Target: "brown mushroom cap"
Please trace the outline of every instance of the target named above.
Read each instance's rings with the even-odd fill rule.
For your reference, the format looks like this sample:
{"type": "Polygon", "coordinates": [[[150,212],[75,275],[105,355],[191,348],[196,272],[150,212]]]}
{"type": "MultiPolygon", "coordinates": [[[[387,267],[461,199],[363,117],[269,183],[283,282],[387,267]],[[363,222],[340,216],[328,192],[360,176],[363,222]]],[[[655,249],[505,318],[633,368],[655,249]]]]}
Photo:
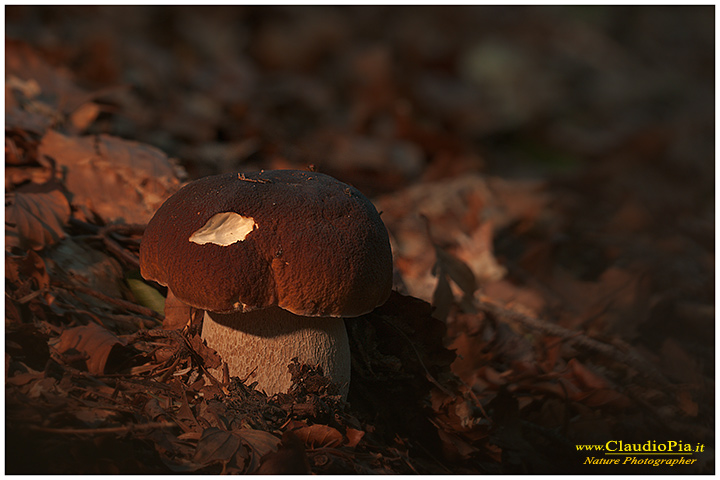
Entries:
{"type": "Polygon", "coordinates": [[[194,307],[217,312],[243,311],[278,306],[297,315],[354,317],[366,313],[385,302],[390,294],[392,279],[392,255],[387,231],[374,205],[356,189],[324,174],[289,170],[279,170],[244,174],[233,173],[207,177],[190,183],[167,200],[158,210],[147,226],[140,248],[140,266],[143,277],[169,287],[178,299],[194,307]],[[214,230],[227,212],[245,222],[233,243],[209,240],[196,240],[201,233],[214,230]]]}

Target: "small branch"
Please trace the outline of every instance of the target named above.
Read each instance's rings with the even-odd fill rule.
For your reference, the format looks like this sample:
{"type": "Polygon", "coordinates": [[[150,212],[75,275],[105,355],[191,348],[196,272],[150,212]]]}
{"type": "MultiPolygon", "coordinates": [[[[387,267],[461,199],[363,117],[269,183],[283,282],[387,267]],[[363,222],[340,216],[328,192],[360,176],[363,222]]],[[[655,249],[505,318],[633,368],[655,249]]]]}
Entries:
{"type": "Polygon", "coordinates": [[[144,231],[146,226],[142,224],[113,224],[104,226],[103,227],[79,220],[71,216],[70,221],[70,225],[93,233],[90,237],[83,235],[79,237],[101,240],[110,253],[135,268],[139,268],[139,261],[137,257],[122,247],[112,236],[116,234],[125,235],[141,235],[144,231]]]}
{"type": "Polygon", "coordinates": [[[110,227],[104,227],[99,231],[99,235],[107,249],[121,260],[123,260],[131,266],[139,269],[140,265],[138,257],[124,249],[123,247],[112,238],[110,227]]]}
{"type": "Polygon", "coordinates": [[[117,427],[95,428],[73,429],[75,428],[54,428],[31,425],[27,428],[31,430],[39,431],[48,433],[65,434],[87,434],[92,435],[112,433],[127,433],[135,431],[150,430],[161,428],[169,428],[177,426],[174,422],[150,422],[152,423],[140,424],[131,424],[124,426],[117,427]]]}
{"type": "Polygon", "coordinates": [[[146,229],[146,225],[142,224],[112,224],[101,228],[99,232],[101,235],[104,232],[108,234],[118,234],[126,236],[131,235],[142,235],[145,229],[146,229]]]}
{"type": "Polygon", "coordinates": [[[264,183],[264,184],[268,183],[272,183],[272,181],[268,179],[254,179],[245,177],[245,173],[239,173],[238,175],[238,179],[244,181],[256,183],[264,183]]]}

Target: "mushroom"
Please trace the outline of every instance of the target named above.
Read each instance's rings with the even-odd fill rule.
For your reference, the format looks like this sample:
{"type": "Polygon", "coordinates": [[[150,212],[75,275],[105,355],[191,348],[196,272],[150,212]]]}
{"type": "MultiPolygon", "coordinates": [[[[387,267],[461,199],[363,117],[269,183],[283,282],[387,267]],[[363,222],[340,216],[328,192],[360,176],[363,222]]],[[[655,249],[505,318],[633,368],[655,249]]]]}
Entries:
{"type": "Polygon", "coordinates": [[[206,177],[190,183],[166,200],[147,225],[140,247],[141,276],[165,286],[181,301],[193,307],[205,310],[201,337],[226,361],[231,376],[252,377],[258,388],[270,395],[286,391],[292,385],[288,365],[294,357],[302,363],[319,366],[344,397],[348,391],[350,376],[350,351],[343,318],[358,317],[383,304],[390,295],[392,280],[392,255],[387,231],[374,205],[358,190],[325,174],[290,170],[278,170],[239,174],[235,173],[206,177]]]}

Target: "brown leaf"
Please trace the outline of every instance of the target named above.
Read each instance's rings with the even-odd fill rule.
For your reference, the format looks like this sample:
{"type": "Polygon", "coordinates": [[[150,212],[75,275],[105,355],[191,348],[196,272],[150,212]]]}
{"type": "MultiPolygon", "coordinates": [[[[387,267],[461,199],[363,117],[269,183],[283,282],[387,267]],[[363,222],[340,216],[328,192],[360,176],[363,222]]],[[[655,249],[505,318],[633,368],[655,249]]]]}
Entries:
{"type": "Polygon", "coordinates": [[[457,435],[453,433],[447,432],[442,429],[438,429],[438,433],[442,444],[443,453],[451,459],[458,460],[462,459],[463,460],[470,458],[477,453],[479,449],[471,445],[462,439],[457,435]]]}
{"type": "Polygon", "coordinates": [[[7,128],[11,128],[42,134],[56,122],[58,118],[57,112],[53,111],[49,106],[35,100],[30,100],[39,93],[39,87],[33,79],[26,81],[11,75],[6,79],[5,94],[6,101],[5,110],[5,119],[7,128]]]}
{"type": "Polygon", "coordinates": [[[213,369],[220,367],[222,364],[222,360],[218,353],[204,342],[200,334],[189,336],[188,340],[194,351],[203,359],[204,365],[206,368],[213,369]]]}
{"type": "Polygon", "coordinates": [[[276,451],[280,440],[275,436],[265,431],[249,429],[234,430],[234,433],[238,435],[249,447],[261,456],[263,456],[271,452],[276,451]]]}
{"type": "Polygon", "coordinates": [[[204,430],[197,446],[193,461],[203,465],[210,465],[216,463],[220,463],[225,464],[234,458],[242,443],[240,438],[232,432],[225,431],[215,427],[211,427],[204,430]]]}
{"type": "Polygon", "coordinates": [[[349,447],[354,447],[358,444],[365,434],[364,431],[348,427],[346,430],[346,434],[347,440],[345,445],[349,447]]]}
{"type": "Polygon", "coordinates": [[[234,459],[237,464],[235,470],[239,468],[251,473],[257,470],[263,457],[277,450],[281,440],[268,432],[250,429],[236,429],[229,432],[216,427],[211,427],[204,430],[192,461],[207,466],[218,462],[226,466],[234,459]],[[245,446],[247,452],[241,448],[245,446]]]}
{"type": "Polygon", "coordinates": [[[163,329],[170,330],[177,329],[181,329],[190,323],[193,317],[193,308],[177,299],[177,297],[168,289],[166,300],[165,298],[163,329]]]}
{"type": "Polygon", "coordinates": [[[606,389],[610,387],[607,381],[587,368],[574,358],[568,362],[568,367],[571,369],[572,373],[584,389],[606,389]]]}
{"type": "Polygon", "coordinates": [[[444,322],[446,320],[453,302],[454,298],[451,287],[446,276],[440,268],[437,277],[438,278],[436,287],[433,293],[432,303],[433,309],[432,316],[437,319],[444,322]]]}
{"type": "Polygon", "coordinates": [[[12,193],[6,194],[5,218],[6,226],[6,248],[14,246],[26,249],[30,248],[38,250],[59,241],[65,237],[63,226],[67,224],[70,216],[70,206],[67,199],[57,186],[48,185],[46,186],[35,186],[31,189],[19,189],[12,193]]]}
{"type": "Polygon", "coordinates": [[[629,398],[621,393],[611,389],[597,389],[583,394],[579,394],[572,396],[573,400],[581,402],[590,407],[610,407],[622,410],[630,407],[632,403],[629,398]]]}
{"type": "Polygon", "coordinates": [[[76,132],[81,132],[87,129],[90,124],[96,119],[100,112],[100,107],[95,102],[89,102],[82,105],[71,114],[70,120],[76,132]]]}
{"type": "Polygon", "coordinates": [[[92,323],[87,325],[68,329],[63,332],[60,337],[56,348],[59,353],[64,353],[72,349],[86,356],[86,363],[88,370],[91,374],[100,374],[104,372],[106,363],[112,349],[117,345],[125,345],[125,342],[104,328],[96,324],[92,323]]]}
{"type": "Polygon", "coordinates": [[[342,434],[334,428],[325,425],[315,424],[316,425],[305,426],[293,431],[309,448],[330,447],[334,447],[342,444],[343,440],[342,434]]]}
{"type": "MultiPolygon", "coordinates": [[[[53,102],[53,106],[67,114],[71,113],[88,94],[75,84],[72,73],[66,68],[53,66],[48,63],[32,46],[20,41],[9,40],[5,47],[5,59],[6,75],[11,75],[23,80],[35,82],[43,94],[53,102]]],[[[25,95],[30,92],[24,91],[25,95]]]]}
{"type": "Polygon", "coordinates": [[[117,411],[98,408],[80,408],[72,412],[73,416],[81,422],[87,427],[93,428],[102,426],[108,422],[108,420],[112,420],[120,416],[117,411]]]}
{"type": "Polygon", "coordinates": [[[106,135],[79,137],[67,137],[51,129],[43,138],[37,155],[52,157],[63,171],[65,185],[72,195],[72,204],[81,210],[88,219],[95,213],[107,222],[147,223],[161,203],[180,186],[172,165],[164,153],[154,147],[106,135]]]}
{"type": "Polygon", "coordinates": [[[148,400],[143,408],[143,413],[147,414],[153,421],[159,418],[167,415],[166,411],[161,407],[159,402],[157,398],[152,398],[148,400]]]}
{"type": "Polygon", "coordinates": [[[263,475],[311,474],[311,472],[304,445],[302,441],[291,431],[287,431],[283,433],[282,442],[277,452],[273,452],[263,456],[261,466],[256,473],[263,475]]]}
{"type": "Polygon", "coordinates": [[[678,404],[679,408],[687,415],[692,417],[696,417],[699,412],[699,406],[697,402],[693,400],[691,392],[686,390],[681,390],[677,392],[676,397],[678,404]]]}
{"type": "Polygon", "coordinates": [[[34,279],[36,283],[35,288],[40,290],[48,288],[50,284],[50,278],[48,274],[44,260],[34,250],[30,250],[23,256],[16,256],[6,255],[5,274],[7,280],[12,283],[21,282],[28,278],[34,279]]]}
{"type": "Polygon", "coordinates": [[[190,432],[197,433],[201,430],[201,428],[189,404],[187,397],[184,394],[181,398],[181,402],[176,414],[173,419],[186,433],[190,432]]]}
{"type": "Polygon", "coordinates": [[[27,130],[40,134],[44,133],[49,127],[62,121],[63,114],[70,114],[86,93],[75,84],[71,73],[66,69],[52,66],[30,46],[22,42],[9,40],[6,44],[5,52],[6,78],[6,125],[11,128],[27,130]]]}
{"type": "Polygon", "coordinates": [[[436,246],[435,250],[439,270],[445,272],[454,283],[463,291],[465,295],[472,297],[477,287],[477,283],[474,275],[471,269],[462,261],[439,246],[436,246]]]}

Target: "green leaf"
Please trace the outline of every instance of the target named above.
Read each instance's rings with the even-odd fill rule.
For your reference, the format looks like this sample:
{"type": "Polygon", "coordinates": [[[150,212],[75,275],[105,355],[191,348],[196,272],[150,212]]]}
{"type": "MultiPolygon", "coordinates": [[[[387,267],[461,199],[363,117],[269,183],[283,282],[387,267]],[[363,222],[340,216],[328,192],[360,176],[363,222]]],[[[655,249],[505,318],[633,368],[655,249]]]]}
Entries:
{"type": "Polygon", "coordinates": [[[132,275],[125,279],[128,285],[139,304],[155,311],[161,315],[164,315],[165,299],[160,292],[155,289],[138,278],[133,278],[132,275]]]}

